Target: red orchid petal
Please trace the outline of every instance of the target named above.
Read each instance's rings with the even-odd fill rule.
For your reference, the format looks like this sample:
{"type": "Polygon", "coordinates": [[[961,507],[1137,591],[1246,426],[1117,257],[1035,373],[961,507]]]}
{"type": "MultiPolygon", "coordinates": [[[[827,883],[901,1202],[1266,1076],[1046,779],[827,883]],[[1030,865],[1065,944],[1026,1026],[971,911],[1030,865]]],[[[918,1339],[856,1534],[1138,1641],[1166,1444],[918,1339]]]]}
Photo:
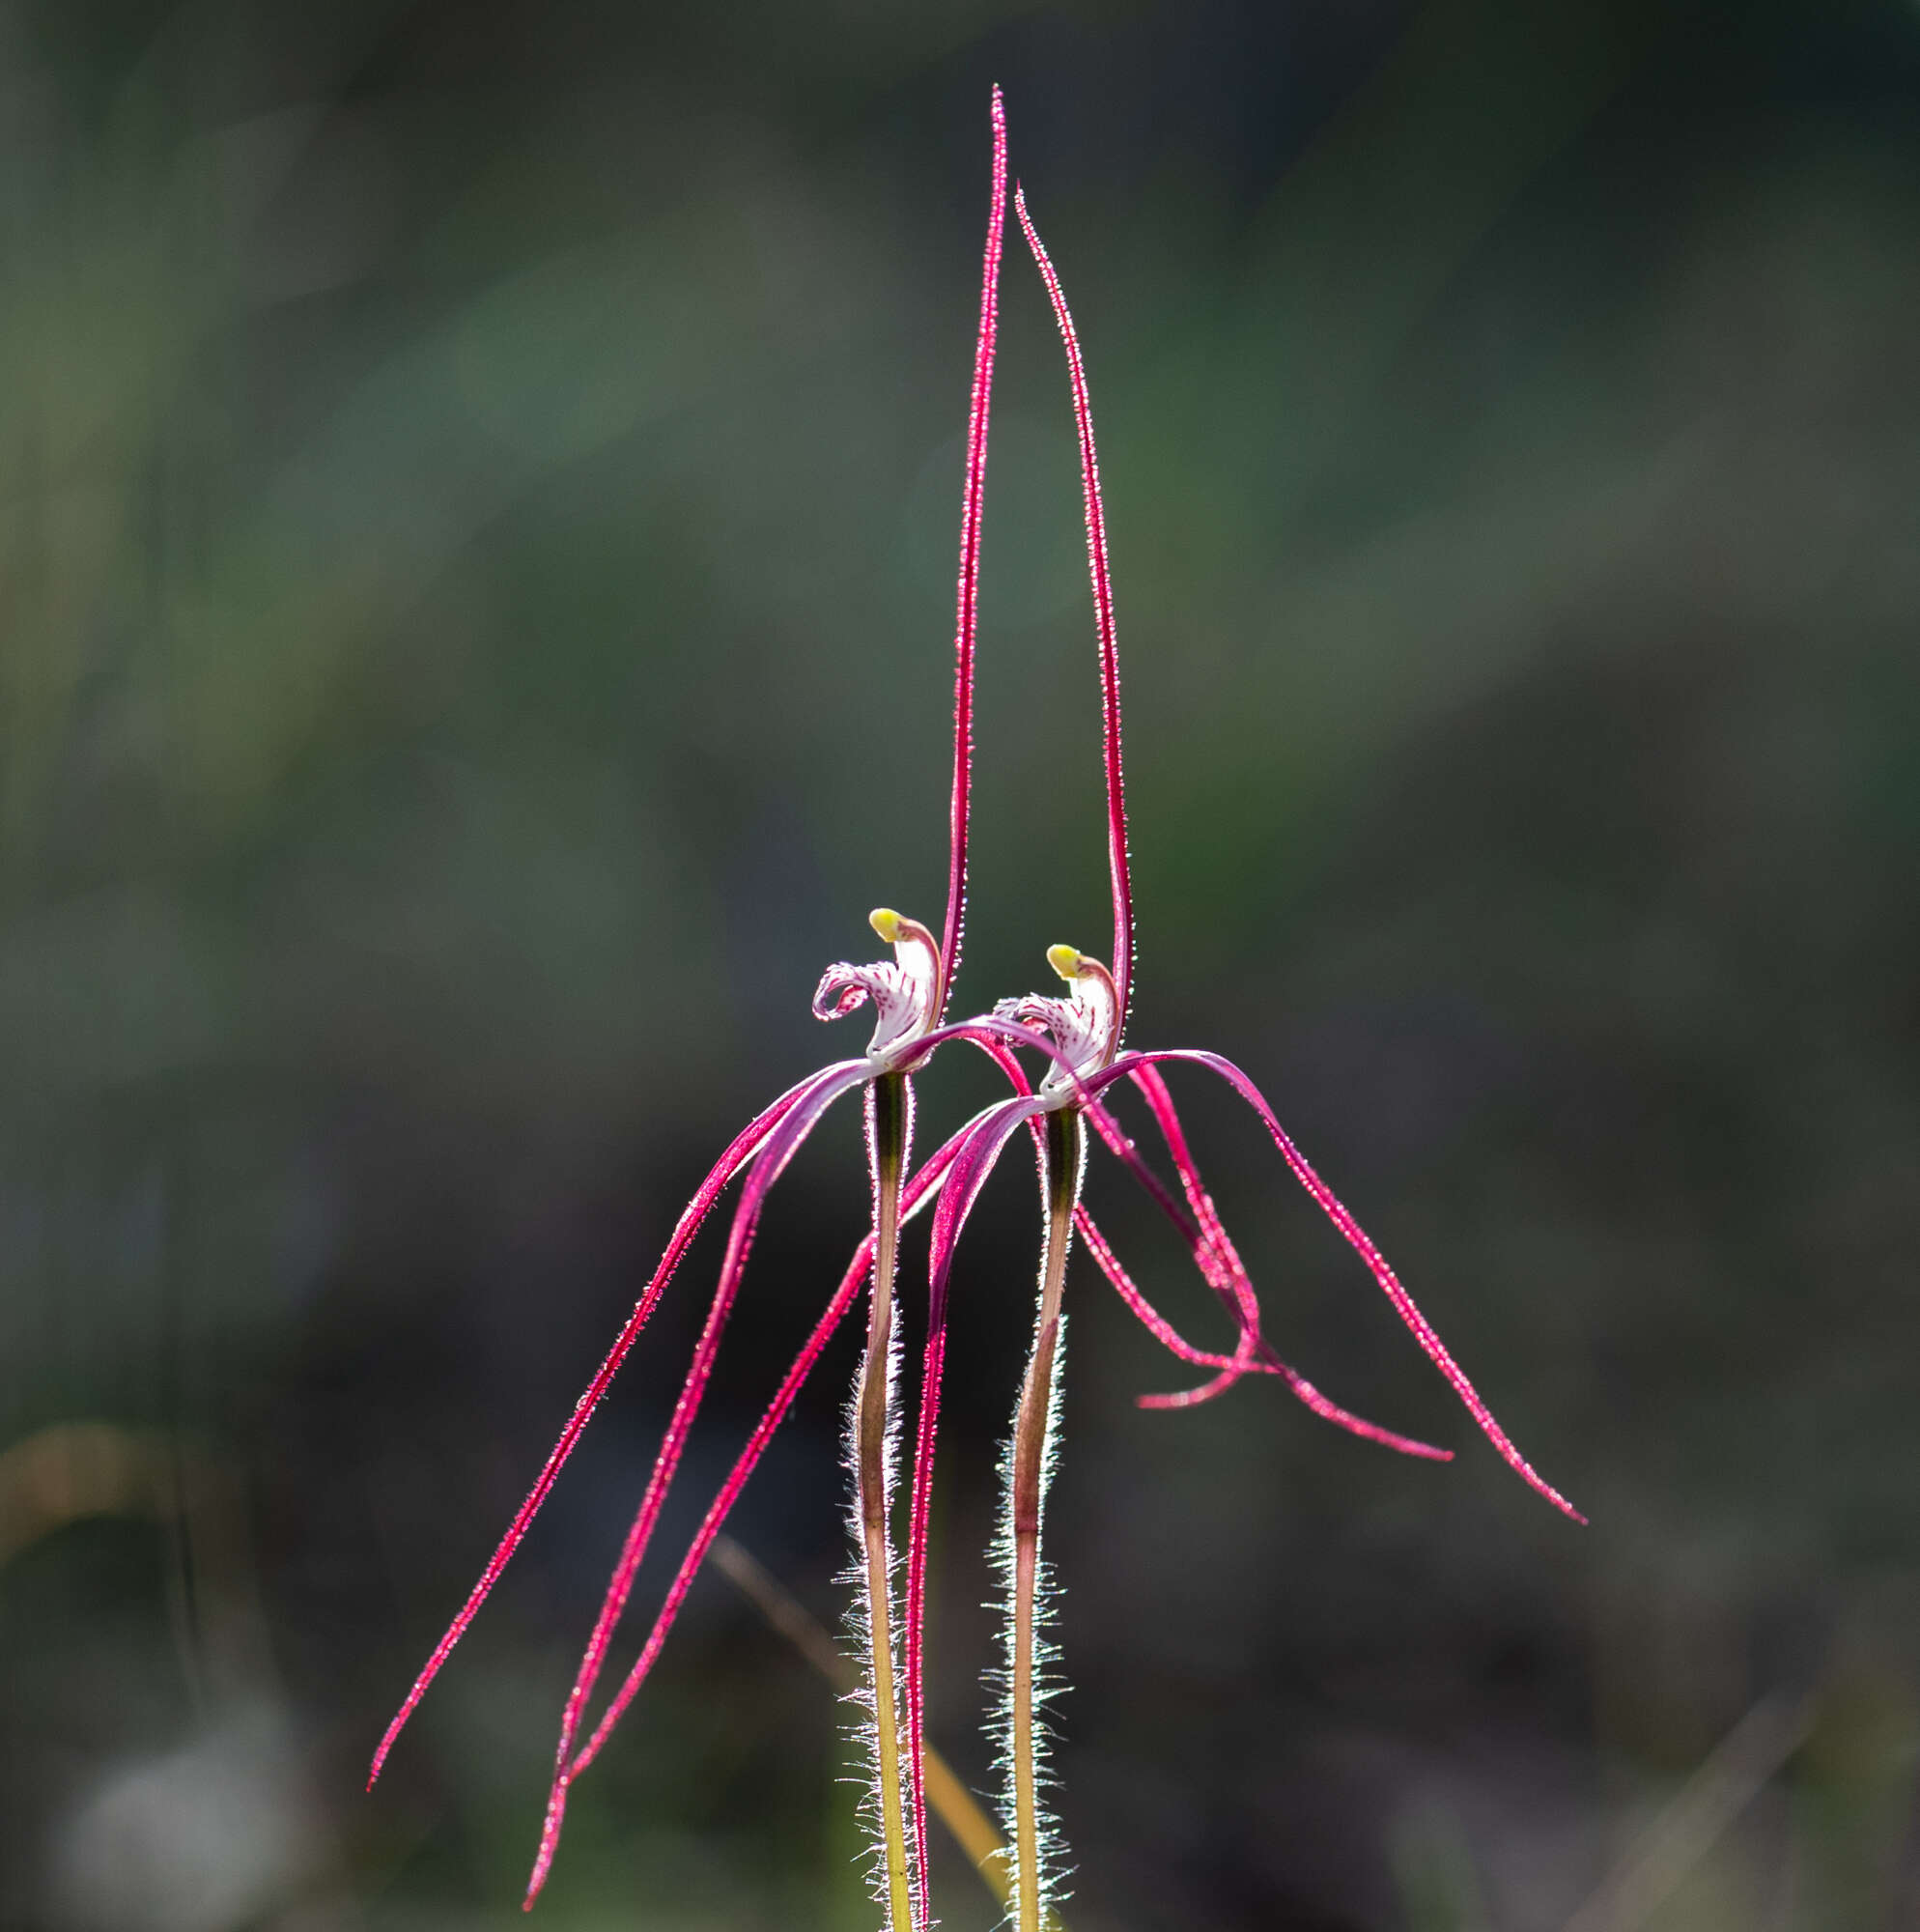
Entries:
{"type": "Polygon", "coordinates": [[[1005,1073],[1018,1094],[1027,1095],[1033,1092],[1008,1042],[996,1033],[974,1030],[964,1026],[957,1030],[960,1036],[978,1047],[1005,1073]]]}
{"type": "Polygon", "coordinates": [[[735,1137],[684,1208],[659,1264],[615,1341],[581,1396],[534,1484],[459,1612],[441,1636],[383,1735],[372,1760],[368,1787],[376,1781],[396,1740],[514,1554],[692,1241],[721,1192],[797,1103],[810,1084],[811,1075],[781,1095],[735,1137]]]}
{"type": "MultiPolygon", "coordinates": [[[[1259,1310],[1250,1277],[1199,1178],[1174,1115],[1170,1150],[1182,1167],[1182,1180],[1195,1215],[1185,1212],[1141,1156],[1135,1145],[1097,1099],[1088,1098],[1085,1109],[1109,1148],[1123,1161],[1187,1242],[1202,1277],[1239,1325],[1241,1335],[1232,1358],[1197,1353],[1188,1358],[1219,1366],[1226,1372],[1195,1391],[1136,1399],[1147,1407],[1185,1406],[1222,1393],[1247,1372],[1277,1374],[1323,1418],[1403,1452],[1436,1460],[1450,1460],[1451,1453],[1354,1417],[1320,1396],[1282,1359],[1259,1331],[1259,1310]]],[[[1152,1328],[1159,1318],[1131,1280],[1108,1270],[1110,1279],[1133,1311],[1152,1328]]]]}
{"type": "Polygon", "coordinates": [[[1146,1395],[1136,1398],[1138,1406],[1148,1408],[1187,1407],[1211,1399],[1249,1372],[1279,1376],[1292,1394],[1322,1419],[1352,1434],[1403,1454],[1427,1460],[1452,1461],[1454,1452],[1400,1435],[1355,1415],[1331,1401],[1279,1356],[1262,1338],[1243,1330],[1242,1348],[1251,1342],[1257,1356],[1250,1363],[1241,1355],[1227,1357],[1195,1349],[1184,1341],[1132,1281],[1089,1218],[1080,1218],[1079,1226],[1098,1263],[1128,1307],[1171,1352],[1198,1364],[1218,1367],[1224,1372],[1198,1388],[1168,1395],[1146,1395]]]}
{"type": "Polygon", "coordinates": [[[1004,1067],[1011,1068],[1018,1064],[1003,1058],[991,1042],[1002,1042],[1008,1047],[1034,1049],[1076,1084],[1077,1091],[1084,1096],[1086,1093],[1068,1056],[1048,1037],[996,1014],[979,1014],[961,1022],[946,1024],[919,1037],[918,1043],[927,1050],[949,1039],[962,1038],[979,1046],[1004,1067]]]}
{"type": "MultiPolygon", "coordinates": [[[[1181,1360],[1217,1369],[1236,1368],[1238,1359],[1201,1350],[1185,1341],[1138,1287],[1083,1204],[1076,1211],[1076,1224],[1093,1257],[1128,1308],[1158,1341],[1181,1360]]],[[[1162,1406],[1166,1398],[1143,1397],[1135,1399],[1142,1405],[1162,1406]]]]}
{"type": "Polygon", "coordinates": [[[931,1236],[928,1311],[910,1505],[903,1666],[909,1780],[921,1846],[925,1845],[924,1746],[924,1622],[932,1481],[946,1342],[947,1288],[956,1242],[980,1190],[1011,1133],[1041,1110],[1041,1102],[1028,1094],[984,1109],[966,1129],[940,1197],[931,1236]]]}
{"type": "Polygon", "coordinates": [[[1066,354],[1079,440],[1089,571],[1095,611],[1102,696],[1102,740],[1107,787],[1109,848],[1114,912],[1113,970],[1121,1030],[1128,1011],[1134,951],[1134,934],[1121,749],[1121,721],[1115,616],[1098,461],[1083,357],[1077,332],[1058,275],[1028,213],[1023,192],[1016,186],[1015,209],[1050,298],[1066,354]]]}
{"type": "MultiPolygon", "coordinates": [[[[1206,1225],[1198,1227],[1177,1205],[1097,1099],[1088,1099],[1087,1110],[1110,1147],[1119,1155],[1187,1239],[1202,1275],[1240,1323],[1241,1339],[1234,1357],[1224,1362],[1228,1371],[1196,1390],[1137,1400],[1147,1407],[1186,1406],[1213,1398],[1254,1366],[1282,1378],[1291,1393],[1322,1420],[1398,1452],[1427,1460],[1451,1461],[1453,1452],[1384,1428],[1337,1406],[1284,1359],[1258,1330],[1258,1312],[1251,1281],[1199,1177],[1175,1113],[1162,1082],[1167,1119],[1160,1122],[1174,1156],[1192,1176],[1187,1190],[1206,1225]]],[[[1137,1287],[1109,1271],[1109,1277],[1137,1314],[1153,1312],[1137,1287]]],[[[1141,1055],[1124,1056],[1137,1075],[1141,1055]]]]}
{"type": "MultiPolygon", "coordinates": [[[[1140,1398],[1146,1406],[1178,1406],[1221,1393],[1255,1366],[1264,1351],[1268,1372],[1285,1373],[1276,1356],[1260,1335],[1258,1307],[1251,1280],[1197,1175],[1188,1155],[1181,1176],[1193,1218],[1182,1212],[1138,1153],[1138,1150],[1096,1100],[1087,1108],[1102,1137],[1148,1190],[1188,1242],[1201,1275],[1238,1323],[1240,1336],[1233,1358],[1212,1358],[1227,1372],[1189,1396],[1140,1398]]],[[[1183,1138],[1177,1148],[1170,1146],[1178,1165],[1185,1151],[1183,1138]]],[[[1125,1288],[1121,1297],[1134,1304],[1125,1288]]],[[[1144,1306],[1145,1297],[1131,1290],[1144,1306]]]]}
{"type": "MultiPolygon", "coordinates": [[[[589,1738],[573,1760],[569,1776],[577,1777],[599,1753],[649,1674],[695,1577],[740,1494],[831,1338],[856,1301],[872,1263],[874,1242],[871,1232],[861,1241],[833,1297],[802,1348],[718,1493],[671,1582],[639,1657],[589,1738]]],[[[921,1209],[943,1181],[967,1133],[964,1127],[921,1166],[902,1190],[901,1224],[921,1209]]]]}
{"type": "Polygon", "coordinates": [[[702,1400],[767,1192],[833,1100],[871,1076],[863,1060],[837,1064],[813,1076],[766,1143],[748,1177],[733,1222],[717,1290],[639,1507],[629,1531],[565,1705],[549,1804],[525,1902],[530,1905],[547,1879],[563,1824],[572,1762],[585,1709],[674,1476],[702,1400]]]}
{"type": "Polygon", "coordinates": [[[1153,1410],[1182,1408],[1200,1406],[1227,1392],[1250,1372],[1230,1359],[1222,1371],[1204,1382],[1182,1390],[1139,1395],[1135,1399],[1136,1406],[1153,1410]]]}
{"type": "MultiPolygon", "coordinates": [[[[1200,1226],[1209,1256],[1222,1271],[1222,1285],[1230,1291],[1243,1327],[1233,1362],[1202,1387],[1172,1396],[1143,1398],[1143,1406],[1185,1406],[1203,1402],[1232,1386],[1251,1364],[1258,1347],[1259,1311],[1251,1277],[1225,1228],[1211,1197],[1203,1185],[1171,1096],[1157,1069],[1147,1066],[1136,1070],[1135,1083],[1146,1098],[1176,1169],[1186,1200],[1200,1226]]],[[[1371,1424],[1363,1433],[1375,1433],[1371,1424]]]]}
{"type": "MultiPolygon", "coordinates": [[[[1005,122],[1001,91],[997,85],[992,91],[992,197],[983,258],[981,294],[970,411],[958,576],[955,660],[953,767],[949,815],[950,837],[949,875],[942,952],[944,979],[934,1011],[944,1015],[947,993],[958,971],[964,929],[970,807],[974,664],[976,639],[980,540],[991,392],[997,338],[998,292],[1007,172],[1005,122]]],[[[927,1918],[924,1893],[918,1901],[922,1918],[927,1918]]]]}
{"type": "MultiPolygon", "coordinates": [[[[1210,1238],[1167,1189],[1097,1096],[1097,1090],[1112,1084],[1115,1068],[1077,1084],[1087,1119],[1182,1236],[1207,1282],[1242,1328],[1234,1358],[1196,1355],[1190,1358],[1233,1368],[1235,1379],[1254,1366],[1283,1378],[1291,1393],[1322,1420],[1402,1454],[1437,1461],[1452,1461],[1453,1452],[1387,1429],[1340,1407],[1284,1360],[1258,1331],[1258,1314],[1247,1274],[1216,1213],[1211,1216],[1217,1235],[1210,1238]],[[1230,1269],[1219,1264],[1218,1249],[1230,1259],[1230,1269]],[[1233,1268],[1240,1274],[1238,1285],[1229,1278],[1233,1268]],[[1256,1364],[1245,1363],[1246,1352],[1256,1357],[1256,1364]]],[[[994,1059],[1023,1092],[1028,1084],[1009,1048],[1015,1044],[1038,1046],[1061,1065],[1065,1058],[1048,1042],[1008,1024],[984,1017],[944,1032],[968,1039],[994,1059]]],[[[1156,1333],[1155,1322],[1165,1323],[1115,1260],[1109,1277],[1133,1311],[1156,1333]]],[[[1144,1398],[1147,1406],[1180,1406],[1220,1393],[1228,1383],[1219,1379],[1183,1398],[1144,1398]]],[[[1171,1115],[1180,1152],[1193,1165],[1176,1115],[1171,1115]]],[[[1195,1187],[1213,1211],[1195,1169],[1195,1187]]],[[[1112,1257],[1112,1249],[1102,1239],[1094,1251],[1112,1257]]],[[[1128,1055],[1126,1071],[1140,1063],[1140,1056],[1128,1055]]],[[[1083,1218],[1083,1233],[1092,1225],[1083,1218]]],[[[1183,1354],[1185,1344],[1172,1351],[1183,1354]]]]}
{"type": "Polygon", "coordinates": [[[1204,1066],[1228,1083],[1259,1116],[1289,1169],[1365,1264],[1399,1316],[1501,1456],[1527,1484],[1569,1518],[1584,1524],[1588,1520],[1536,1471],[1506,1434],[1380,1252],[1283,1128],[1268,1102],[1248,1075],[1226,1058],[1201,1048],[1128,1053],[1086,1083],[1095,1093],[1140,1067],[1175,1060],[1204,1066]]]}
{"type": "Polygon", "coordinates": [[[859,1295],[872,1262],[873,1243],[870,1236],[861,1244],[849,1268],[723,1484],[673,1577],[641,1652],[590,1736],[570,1763],[569,1779],[576,1777],[595,1759],[649,1675],[690,1588],[740,1493],[821,1352],[859,1295]]]}
{"type": "MultiPolygon", "coordinates": [[[[904,1646],[904,1692],[909,1739],[910,1783],[918,1843],[926,1844],[926,1803],[921,1756],[924,1747],[924,1606],[932,1469],[946,1342],[946,1277],[943,1273],[937,1294],[930,1293],[929,1318],[924,1355],[911,1502],[904,1646]]],[[[1004,1072],[1020,1099],[1031,1098],[1032,1089],[1012,1049],[1016,1045],[1035,1045],[1064,1065],[1064,1059],[1049,1042],[1015,1025],[985,1018],[942,1028],[928,1039],[964,1038],[983,1051],[1004,1072]]],[[[991,1106],[974,1119],[956,1139],[969,1140],[999,1109],[991,1106]]],[[[1028,1122],[1039,1146],[1037,1114],[1029,1114],[1028,1122]]]]}

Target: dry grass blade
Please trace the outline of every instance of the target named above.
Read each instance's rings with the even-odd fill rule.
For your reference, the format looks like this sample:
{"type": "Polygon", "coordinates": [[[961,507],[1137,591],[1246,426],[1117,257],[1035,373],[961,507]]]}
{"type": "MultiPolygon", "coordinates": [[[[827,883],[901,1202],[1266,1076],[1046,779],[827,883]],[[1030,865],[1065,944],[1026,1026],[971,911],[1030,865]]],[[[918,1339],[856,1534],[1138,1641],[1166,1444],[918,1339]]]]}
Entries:
{"type": "MultiPolygon", "coordinates": [[[[826,1629],[737,1541],[722,1533],[715,1541],[709,1557],[822,1677],[843,1692],[856,1689],[856,1673],[826,1629]]],[[[929,1746],[922,1754],[928,1804],[979,1872],[997,1900],[1004,1907],[1010,1897],[1005,1860],[1009,1849],[991,1819],[941,1755],[929,1746]]],[[[1049,1917],[1049,1932],[1066,1932],[1057,1917],[1049,1917]]]]}
{"type": "Polygon", "coordinates": [[[1806,1739],[1815,1718],[1814,1699],[1774,1695],[1758,1702],[1711,1752],[1638,1841],[1631,1854],[1567,1923],[1566,1932],[1628,1932],[1644,1923],[1674,1892],[1726,1831],[1806,1739]]]}

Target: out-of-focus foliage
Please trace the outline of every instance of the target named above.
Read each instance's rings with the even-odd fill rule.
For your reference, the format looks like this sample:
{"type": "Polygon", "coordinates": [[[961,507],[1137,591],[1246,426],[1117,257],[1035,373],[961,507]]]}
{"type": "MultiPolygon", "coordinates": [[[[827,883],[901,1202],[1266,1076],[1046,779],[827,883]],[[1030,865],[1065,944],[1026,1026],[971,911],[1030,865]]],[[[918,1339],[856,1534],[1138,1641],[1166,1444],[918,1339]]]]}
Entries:
{"type": "MultiPolygon", "coordinates": [[[[0,1920],[53,1932],[500,1926],[514,1919],[566,1676],[647,1463],[700,1294],[696,1255],[528,1549],[369,1799],[364,1755],[550,1442],[709,1153],[817,1054],[805,995],[875,902],[939,911],[951,572],[991,80],[1086,333],[1114,526],[1143,926],[1140,1037],[1219,1042],[1260,1077],[1540,1467],[1593,1514],[1588,1533],[1554,1520],[1487,1455],[1251,1126],[1196,1109],[1202,1153],[1289,1353],[1340,1399],[1464,1450],[1451,1468],[1407,1464],[1324,1433],[1263,1385],[1186,1415],[1131,1408],[1166,1370],[1082,1273],[1053,1538],[1070,1677],[1059,1758],[1080,1932],[1101,1927],[1886,1929],[1920,1917],[1920,15],[1908,5],[1504,4],[930,10],[63,1],[0,14],[0,1920]]],[[[620,1744],[580,1786],[548,1924],[822,1928],[866,1923],[836,1710],[719,1578],[706,1581],[620,1744]]],[[[1048,942],[1105,943],[1093,683],[1066,394],[1038,290],[1011,260],[985,548],[975,908],[960,997],[974,1007],[1037,982],[1048,942]]],[[[991,1474],[1031,1308],[1031,1183],[991,1196],[957,1291],[951,1472],[939,1524],[933,1733],[976,1784],[991,1474]]],[[[680,1519],[690,1520],[863,1224],[856,1162],[826,1147],[769,1217],[680,1519]]],[[[743,1506],[741,1538],[828,1617],[843,1554],[832,1376],[743,1506]]],[[[946,1924],[991,1918],[957,1859],[935,1872],[946,1924]]],[[[929,1088],[927,1131],[957,1123],[986,1087],[929,1088]]]]}

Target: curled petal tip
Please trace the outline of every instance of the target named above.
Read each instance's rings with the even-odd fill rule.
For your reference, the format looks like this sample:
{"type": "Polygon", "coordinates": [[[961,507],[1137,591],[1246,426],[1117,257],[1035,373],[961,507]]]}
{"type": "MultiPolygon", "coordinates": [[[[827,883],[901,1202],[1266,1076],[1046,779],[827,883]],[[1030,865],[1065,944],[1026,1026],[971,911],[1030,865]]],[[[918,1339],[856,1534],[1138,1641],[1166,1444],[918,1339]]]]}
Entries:
{"type": "Polygon", "coordinates": [[[1083,956],[1074,947],[1058,943],[1048,949],[1046,956],[1049,964],[1061,980],[1070,982],[1078,976],[1083,956]]]}
{"type": "Polygon", "coordinates": [[[868,916],[870,925],[883,941],[890,945],[897,942],[901,934],[902,916],[890,908],[875,908],[868,916]]]}

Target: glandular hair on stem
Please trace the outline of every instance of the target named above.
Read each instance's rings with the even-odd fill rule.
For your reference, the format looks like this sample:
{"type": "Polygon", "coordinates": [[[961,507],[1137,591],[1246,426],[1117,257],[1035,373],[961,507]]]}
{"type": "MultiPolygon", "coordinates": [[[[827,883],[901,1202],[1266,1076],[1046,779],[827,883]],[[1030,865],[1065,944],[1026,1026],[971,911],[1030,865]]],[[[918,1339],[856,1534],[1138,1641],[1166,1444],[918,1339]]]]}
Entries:
{"type": "MultiPolygon", "coordinates": [[[[863,1856],[871,1893],[884,1911],[889,1911],[881,1758],[883,1743],[877,1719],[869,1566],[866,1559],[866,1525],[860,1493],[861,1428],[861,1390],[858,1381],[845,1410],[846,1460],[853,1478],[846,1520],[855,1556],[839,1580],[851,1586],[844,1622],[847,1649],[857,1667],[858,1687],[841,1697],[853,1712],[850,1729],[856,1747],[856,1766],[847,1776],[862,1789],[859,1807],[863,1829],[863,1856]]],[[[889,1505],[894,1486],[900,1430],[898,1405],[892,1400],[901,1366],[900,1323],[894,1321],[889,1332],[886,1372],[889,1385],[888,1422],[883,1458],[885,1491],[889,1505]]],[[[890,1601],[888,1628],[894,1683],[902,1677],[901,1620],[895,1610],[903,1559],[889,1544],[887,1552],[888,1587],[890,1601]]],[[[890,1932],[911,1932],[904,1926],[890,1932]]]]}
{"type": "MultiPolygon", "coordinates": [[[[1010,1890],[1004,1924],[1018,1925],[1024,1878],[1012,1850],[1019,1837],[1014,1795],[1015,1754],[1014,1689],[1017,1663],[1015,1603],[1017,1561],[1012,1489],[1015,1443],[1009,1435],[1000,1459],[1001,1499],[991,1558],[999,1601],[986,1606],[999,1611],[1001,1663],[986,1674],[995,1708],[990,1731],[1000,1787],[997,1816],[1009,1844],[1007,1867],[1010,1890]]],[[[1035,1557],[1033,1627],[1033,1776],[1043,1796],[1059,1784],[1049,1755],[1053,1730],[1048,1716],[1055,1700],[1070,1687],[1060,1668],[1060,1652],[1051,1636],[1059,1592],[1041,1534],[1035,1557]]],[[[1063,1837],[1050,1807],[1042,1802],[1038,1813],[1038,1890],[1042,1924],[1069,1896],[1064,1881],[1070,1876],[1063,1837]]],[[[1055,1332],[1053,1375],[1039,1471],[1042,1509],[1058,1464],[1067,1321],[1061,1314],[1055,1332]]]]}
{"type": "Polygon", "coordinates": [[[918,1880],[918,1848],[906,1800],[906,1767],[901,1758],[901,1632],[895,1585],[899,1565],[889,1533],[895,1482],[900,1423],[897,1396],[902,1340],[891,1295],[899,1190],[911,1142],[912,1094],[903,1077],[889,1075],[872,1082],[867,1091],[867,1128],[874,1187],[875,1256],[870,1297],[868,1344],[846,1413],[845,1442],[852,1486],[849,1528],[857,1553],[849,1580],[854,1584],[849,1615],[862,1687],[851,1699],[863,1714],[854,1726],[865,1765],[861,1813],[867,1830],[870,1886],[883,1913],[883,1932],[917,1932],[913,1901],[918,1880]]]}

